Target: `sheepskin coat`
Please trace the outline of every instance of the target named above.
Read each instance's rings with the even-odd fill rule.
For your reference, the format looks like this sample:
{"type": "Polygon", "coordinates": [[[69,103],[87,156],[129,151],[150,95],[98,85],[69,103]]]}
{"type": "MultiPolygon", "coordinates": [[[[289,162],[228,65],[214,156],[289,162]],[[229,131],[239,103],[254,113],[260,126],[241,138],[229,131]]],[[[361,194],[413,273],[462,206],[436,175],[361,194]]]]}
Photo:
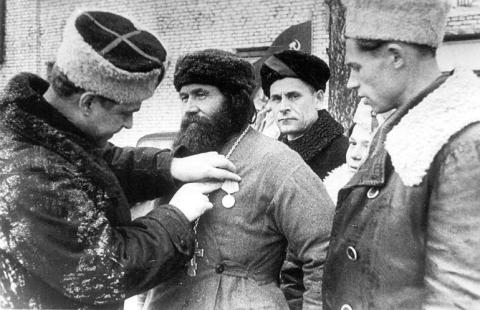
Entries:
{"type": "Polygon", "coordinates": [[[470,71],[458,69],[452,75],[442,77],[404,106],[399,108],[382,126],[374,138],[369,157],[359,170],[339,193],[324,277],[323,287],[324,309],[363,309],[480,309],[480,184],[480,80],[470,71]]]}

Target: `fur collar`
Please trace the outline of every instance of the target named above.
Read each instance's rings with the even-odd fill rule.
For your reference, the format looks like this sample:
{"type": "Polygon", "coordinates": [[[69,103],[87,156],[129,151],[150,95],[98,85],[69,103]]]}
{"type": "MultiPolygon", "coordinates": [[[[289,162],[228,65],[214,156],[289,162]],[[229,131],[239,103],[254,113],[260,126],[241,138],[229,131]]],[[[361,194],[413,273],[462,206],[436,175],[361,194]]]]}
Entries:
{"type": "Polygon", "coordinates": [[[336,206],[339,190],[345,186],[355,173],[348,167],[346,163],[334,169],[327,175],[323,181],[323,183],[330,197],[336,206]]]}
{"type": "Polygon", "coordinates": [[[412,108],[388,134],[386,140],[386,148],[391,157],[393,166],[406,186],[415,186],[421,183],[436,155],[448,141],[450,137],[471,123],[480,121],[480,79],[471,71],[464,69],[456,69],[453,74],[439,87],[427,96],[419,104],[412,108]]]}
{"type": "Polygon", "coordinates": [[[318,113],[318,119],[307,131],[304,135],[292,141],[287,141],[286,135],[280,139],[292,149],[301,155],[304,161],[308,162],[319,153],[323,151],[334,139],[343,134],[344,130],[341,124],[334,120],[332,116],[325,110],[320,110],[318,113]]]}
{"type": "Polygon", "coordinates": [[[104,150],[97,147],[92,140],[87,137],[46,101],[41,94],[48,88],[48,83],[35,75],[27,73],[21,73],[13,78],[8,84],[0,101],[0,123],[32,145],[37,145],[41,146],[65,159],[80,172],[88,176],[93,184],[105,190],[108,197],[117,200],[119,204],[129,205],[118,180],[102,157],[104,150]]]}

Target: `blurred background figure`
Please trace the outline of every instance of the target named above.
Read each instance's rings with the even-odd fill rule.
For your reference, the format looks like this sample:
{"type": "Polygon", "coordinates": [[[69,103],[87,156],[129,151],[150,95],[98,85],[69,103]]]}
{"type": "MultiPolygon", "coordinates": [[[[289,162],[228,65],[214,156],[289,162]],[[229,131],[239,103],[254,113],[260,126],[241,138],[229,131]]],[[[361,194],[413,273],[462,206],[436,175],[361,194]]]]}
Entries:
{"type": "Polygon", "coordinates": [[[275,118],[272,111],[271,104],[269,104],[268,97],[265,96],[263,91],[260,87],[256,93],[254,97],[254,102],[257,113],[256,117],[255,122],[252,127],[253,127],[258,131],[271,138],[278,139],[280,135],[280,131],[276,123],[275,118]]]}
{"type": "Polygon", "coordinates": [[[378,127],[378,122],[372,114],[371,107],[365,104],[365,100],[362,100],[358,106],[354,116],[354,122],[349,131],[349,146],[346,153],[346,163],[329,172],[323,181],[326,188],[334,203],[336,204],[338,192],[351,178],[358,170],[368,157],[370,143],[376,130],[378,127]]]}

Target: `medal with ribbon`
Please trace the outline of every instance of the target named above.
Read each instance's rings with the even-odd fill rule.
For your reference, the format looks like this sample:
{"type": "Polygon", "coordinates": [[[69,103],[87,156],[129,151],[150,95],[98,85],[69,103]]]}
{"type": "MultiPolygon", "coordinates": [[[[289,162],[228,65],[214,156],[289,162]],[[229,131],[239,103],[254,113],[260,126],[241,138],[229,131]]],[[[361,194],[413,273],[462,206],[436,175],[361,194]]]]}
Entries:
{"type": "Polygon", "coordinates": [[[233,207],[235,203],[235,198],[231,195],[234,193],[239,191],[239,186],[238,182],[227,180],[222,184],[221,190],[222,189],[223,190],[228,194],[223,197],[222,201],[222,205],[226,208],[231,208],[233,207]]]}

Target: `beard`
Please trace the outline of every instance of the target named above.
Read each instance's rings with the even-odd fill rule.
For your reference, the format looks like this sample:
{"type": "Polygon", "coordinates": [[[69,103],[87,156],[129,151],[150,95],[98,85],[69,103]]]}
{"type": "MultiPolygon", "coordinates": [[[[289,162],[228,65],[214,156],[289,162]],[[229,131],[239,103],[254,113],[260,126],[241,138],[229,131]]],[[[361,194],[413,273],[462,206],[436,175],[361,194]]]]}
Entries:
{"type": "Polygon", "coordinates": [[[232,122],[228,111],[225,104],[223,107],[210,118],[198,115],[198,113],[185,113],[185,114],[182,120],[180,131],[174,140],[173,147],[184,146],[188,151],[188,155],[192,155],[212,151],[218,151],[226,142],[228,138],[232,133],[232,122]]]}

